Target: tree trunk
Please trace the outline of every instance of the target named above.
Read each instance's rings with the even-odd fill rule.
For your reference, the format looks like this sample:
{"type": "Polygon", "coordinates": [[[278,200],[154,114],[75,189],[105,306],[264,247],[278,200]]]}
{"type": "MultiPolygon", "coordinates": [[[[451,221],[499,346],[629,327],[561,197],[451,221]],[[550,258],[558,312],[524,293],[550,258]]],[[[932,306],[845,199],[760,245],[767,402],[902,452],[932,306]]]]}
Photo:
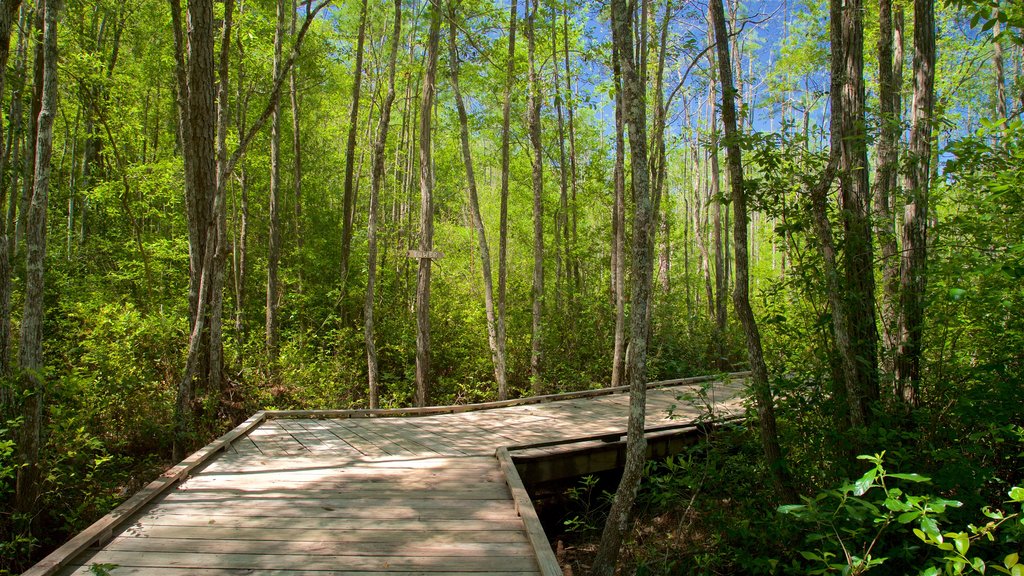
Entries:
{"type": "Polygon", "coordinates": [[[460,125],[461,151],[466,172],[469,207],[472,224],[477,233],[481,260],[481,268],[483,276],[488,337],[493,363],[499,398],[503,399],[507,398],[507,385],[505,352],[497,337],[490,254],[480,210],[473,163],[470,146],[467,114],[459,84],[459,59],[456,43],[456,4],[449,4],[449,60],[451,79],[460,125]]]}
{"type": "MultiPolygon", "coordinates": [[[[302,202],[302,157],[300,123],[300,108],[297,84],[297,66],[292,66],[289,76],[289,94],[291,110],[292,128],[293,176],[294,218],[294,231],[296,250],[296,268],[297,278],[296,293],[301,298],[304,293],[305,276],[304,271],[306,261],[304,251],[304,238],[302,222],[303,209],[302,202]]],[[[292,0],[291,16],[290,20],[289,33],[294,42],[296,36],[296,31],[298,0],[292,0]]],[[[300,338],[304,336],[306,326],[303,322],[300,338]]],[[[299,316],[304,319],[305,315],[299,316]]]]}
{"type": "MultiPolygon", "coordinates": [[[[270,130],[270,158],[268,254],[265,315],[265,345],[267,357],[268,376],[272,383],[276,378],[276,367],[278,356],[279,325],[277,320],[281,289],[278,276],[281,245],[280,214],[280,131],[281,107],[278,97],[272,103],[270,130]]],[[[282,61],[282,46],[285,33],[284,26],[284,17],[285,5],[284,0],[276,0],[276,17],[273,56],[273,75],[275,79],[280,73],[282,61]]]]}
{"type": "MultiPolygon", "coordinates": [[[[4,218],[8,192],[13,194],[14,186],[8,187],[4,176],[13,141],[11,137],[16,119],[11,117],[11,125],[6,132],[0,124],[0,202],[0,378],[5,378],[11,374],[10,357],[11,313],[10,304],[11,282],[11,265],[8,247],[7,224],[4,218]]],[[[10,52],[10,38],[22,0],[4,0],[0,5],[0,71],[6,71],[10,52]]],[[[0,386],[0,409],[10,401],[7,383],[0,386]]],[[[0,75],[0,103],[2,103],[5,86],[6,73],[0,75]]],[[[19,96],[12,93],[12,106],[19,96]]]]}
{"type": "MultiPolygon", "coordinates": [[[[509,132],[511,109],[511,94],[515,79],[515,41],[517,18],[517,0],[511,0],[509,27],[508,55],[502,118],[501,180],[500,201],[499,244],[497,320],[496,325],[498,348],[504,351],[506,347],[506,299],[507,265],[509,171],[510,159],[510,136],[509,132]]],[[[502,391],[499,383],[499,399],[507,399],[507,390],[502,391]]]]}
{"type": "MultiPolygon", "coordinates": [[[[562,105],[561,83],[559,77],[556,15],[553,11],[551,24],[552,34],[552,62],[554,107],[556,112],[557,138],[559,145],[559,206],[555,219],[554,247],[556,267],[555,309],[561,313],[563,300],[567,302],[572,298],[572,291],[567,280],[568,276],[568,263],[571,250],[569,243],[568,210],[568,176],[565,143],[565,132],[562,105]],[[563,289],[566,295],[563,299],[563,289]]],[[[562,316],[571,321],[572,313],[562,316]]]]}
{"type": "Polygon", "coordinates": [[[28,115],[28,123],[24,148],[22,188],[20,199],[16,213],[15,230],[14,236],[11,240],[12,248],[10,252],[12,258],[18,254],[19,247],[24,241],[26,222],[30,203],[34,187],[36,140],[38,132],[38,118],[41,107],[43,80],[44,7],[40,5],[35,11],[33,28],[35,32],[33,67],[32,95],[28,115]]]}
{"type": "Polygon", "coordinates": [[[580,287],[581,279],[578,258],[574,253],[578,244],[577,208],[578,178],[575,129],[574,95],[572,88],[572,79],[569,56],[569,40],[568,5],[563,7],[563,48],[565,72],[565,98],[567,113],[569,140],[569,152],[571,192],[570,202],[571,220],[571,241],[567,253],[569,260],[568,264],[574,285],[569,294],[574,294],[580,287]]]}
{"type": "Polygon", "coordinates": [[[778,498],[785,502],[796,502],[796,494],[792,487],[785,461],[780,448],[774,409],[774,399],[764,358],[759,329],[750,304],[746,196],[737,122],[735,99],[736,90],[733,84],[730,52],[722,0],[713,0],[709,6],[716,39],[720,79],[722,88],[722,119],[726,142],[727,162],[734,215],[735,285],[733,300],[736,314],[744,330],[751,372],[752,385],[757,409],[762,446],[778,498]]]}
{"type": "Polygon", "coordinates": [[[379,197],[384,178],[384,159],[392,106],[395,98],[395,79],[397,55],[401,31],[401,0],[395,0],[393,25],[388,68],[388,91],[383,103],[373,151],[369,218],[367,228],[368,238],[367,283],[364,307],[364,334],[367,357],[369,396],[370,409],[379,409],[379,389],[377,356],[374,338],[374,306],[377,263],[377,224],[379,205],[379,197]]]}
{"type": "MultiPolygon", "coordinates": [[[[874,229],[881,250],[882,292],[880,317],[882,343],[881,360],[883,380],[892,381],[898,313],[899,261],[892,209],[892,199],[897,193],[899,160],[898,153],[900,131],[900,82],[894,71],[894,36],[893,31],[892,0],[879,0],[879,36],[878,45],[879,71],[879,109],[881,129],[876,149],[876,169],[874,181],[874,229]]],[[[902,48],[896,50],[902,60],[902,48]]]]}
{"type": "Polygon", "coordinates": [[[914,0],[914,89],[911,119],[911,130],[905,186],[909,200],[904,208],[903,247],[900,282],[901,286],[899,341],[895,374],[898,399],[913,407],[920,404],[921,359],[926,281],[927,229],[933,112],[936,51],[935,42],[934,0],[914,0]]]}
{"type": "MultiPolygon", "coordinates": [[[[1007,112],[1003,50],[1002,43],[1000,38],[1001,30],[1001,25],[998,19],[998,8],[993,10],[993,19],[994,23],[992,28],[993,40],[993,55],[992,60],[995,78],[996,117],[1005,133],[1006,128],[1007,112]]],[[[915,6],[915,16],[917,11],[915,6]]]]}
{"type": "Polygon", "coordinates": [[[613,43],[617,45],[623,81],[623,109],[629,132],[633,199],[635,203],[631,271],[632,312],[630,316],[631,331],[627,365],[630,387],[630,405],[627,433],[626,460],[622,476],[603,531],[600,546],[591,571],[594,576],[610,576],[614,573],[623,536],[627,529],[631,511],[642,476],[646,453],[644,430],[646,395],[646,358],[649,327],[646,311],[652,288],[654,217],[649,185],[649,173],[647,147],[646,94],[633,54],[632,17],[626,0],[611,0],[613,43]]]}
{"type": "Polygon", "coordinates": [[[416,364],[416,405],[422,407],[429,403],[431,383],[430,364],[430,317],[429,313],[430,293],[431,259],[427,253],[433,249],[433,163],[431,145],[432,116],[435,92],[435,81],[438,53],[441,12],[440,0],[432,0],[429,9],[431,13],[426,60],[422,88],[422,97],[420,110],[419,147],[421,205],[420,210],[421,233],[419,244],[420,255],[417,279],[416,304],[417,329],[416,364]]]}
{"type": "MultiPolygon", "coordinates": [[[[717,78],[712,78],[709,89],[709,122],[711,127],[710,148],[709,206],[711,210],[712,232],[712,243],[714,255],[714,290],[715,362],[718,369],[723,370],[727,368],[725,337],[727,314],[727,297],[728,285],[724,250],[721,202],[720,171],[718,156],[718,135],[716,106],[717,78]]],[[[716,65],[715,58],[709,54],[709,62],[713,69],[716,65]]]]}
{"type": "Polygon", "coordinates": [[[865,89],[863,75],[863,11],[862,0],[846,0],[842,9],[841,43],[844,60],[843,81],[839,111],[841,125],[839,178],[841,199],[840,216],[844,229],[843,257],[845,274],[845,299],[847,303],[850,339],[854,348],[857,385],[855,390],[849,390],[849,397],[858,412],[857,419],[870,420],[870,404],[879,398],[877,350],[878,336],[875,313],[875,293],[871,214],[871,191],[868,184],[867,137],[865,126],[865,89]]]}
{"type": "Polygon", "coordinates": [[[625,269],[624,241],[625,232],[625,126],[620,61],[617,45],[613,43],[612,65],[613,71],[615,102],[615,162],[613,172],[614,183],[613,188],[614,198],[612,212],[612,244],[611,271],[615,320],[613,344],[612,375],[610,385],[614,387],[622,386],[625,375],[625,269]]]}
{"type": "Polygon", "coordinates": [[[50,181],[54,118],[57,107],[57,28],[60,0],[46,0],[44,7],[44,21],[42,95],[37,127],[33,192],[27,216],[25,289],[19,352],[22,391],[24,398],[21,412],[22,420],[16,451],[17,473],[14,509],[18,513],[32,517],[40,492],[39,456],[42,445],[42,428],[45,387],[43,376],[44,365],[42,340],[43,335],[47,208],[50,181]]]}
{"type": "Polygon", "coordinates": [[[533,219],[534,224],[533,247],[532,318],[531,345],[531,376],[533,392],[538,395],[542,389],[541,375],[543,358],[542,343],[543,330],[542,321],[544,294],[544,278],[543,257],[544,249],[543,226],[543,162],[540,117],[541,109],[540,80],[535,59],[535,22],[538,9],[538,0],[532,0],[533,5],[526,20],[526,33],[528,41],[529,81],[529,98],[527,114],[529,136],[532,152],[533,219]]]}
{"type": "Polygon", "coordinates": [[[350,109],[348,131],[346,143],[343,201],[343,212],[341,258],[342,309],[344,313],[349,271],[349,261],[351,248],[352,226],[354,210],[354,189],[353,185],[355,158],[356,139],[358,127],[359,105],[362,75],[364,49],[367,20],[367,0],[362,0],[356,50],[353,81],[352,103],[350,109]]]}

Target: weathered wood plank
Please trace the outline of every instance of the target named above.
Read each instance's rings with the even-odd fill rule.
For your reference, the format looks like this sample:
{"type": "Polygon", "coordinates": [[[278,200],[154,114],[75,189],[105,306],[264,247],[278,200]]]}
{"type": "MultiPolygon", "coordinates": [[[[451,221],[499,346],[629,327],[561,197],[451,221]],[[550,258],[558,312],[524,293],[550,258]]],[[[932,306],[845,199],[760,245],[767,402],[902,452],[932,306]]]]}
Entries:
{"type": "MultiPolygon", "coordinates": [[[[460,571],[456,572],[448,571],[366,571],[332,570],[328,572],[298,569],[288,570],[273,570],[218,568],[205,568],[133,567],[119,566],[110,569],[109,573],[113,576],[308,576],[323,576],[328,573],[332,576],[536,576],[538,571],[460,571]]],[[[68,576],[96,576],[90,569],[91,563],[83,566],[74,566],[60,574],[68,576]]]]}
{"type": "MultiPolygon", "coordinates": [[[[464,542],[517,543],[527,544],[528,540],[521,530],[490,530],[445,532],[437,531],[426,533],[417,531],[393,530],[298,529],[292,528],[250,528],[210,525],[204,526],[164,526],[143,524],[130,527],[124,532],[124,536],[136,538],[164,538],[186,540],[231,540],[248,541],[301,542],[305,543],[327,541],[355,544],[374,543],[398,543],[416,541],[436,544],[464,542]]],[[[191,549],[186,547],[181,550],[191,549]]]]}
{"type": "Polygon", "coordinates": [[[102,550],[93,556],[89,562],[139,567],[222,568],[235,568],[288,570],[300,567],[305,570],[375,570],[400,571],[404,570],[427,571],[434,570],[441,571],[464,570],[479,571],[496,570],[528,571],[534,569],[536,564],[533,558],[500,557],[496,559],[452,556],[444,557],[312,556],[297,554],[217,554],[184,552],[180,553],[138,553],[102,550]]]}
{"type": "Polygon", "coordinates": [[[228,554],[300,554],[314,556],[420,556],[428,557],[449,556],[494,558],[511,556],[518,557],[529,557],[534,552],[527,541],[464,541],[453,538],[440,539],[419,533],[406,533],[407,538],[384,541],[359,541],[357,546],[353,546],[353,542],[342,540],[284,540],[271,542],[254,540],[216,540],[182,539],[158,537],[119,537],[105,546],[104,550],[143,553],[189,551],[199,553],[228,554]]]}
{"type": "Polygon", "coordinates": [[[432,517],[395,519],[381,518],[295,517],[267,516],[233,516],[209,514],[150,514],[141,517],[127,529],[144,525],[185,526],[220,526],[244,528],[270,528],[368,530],[402,530],[410,532],[429,531],[459,532],[463,531],[508,530],[523,530],[522,520],[511,513],[506,519],[497,518],[444,520],[432,517]]]}

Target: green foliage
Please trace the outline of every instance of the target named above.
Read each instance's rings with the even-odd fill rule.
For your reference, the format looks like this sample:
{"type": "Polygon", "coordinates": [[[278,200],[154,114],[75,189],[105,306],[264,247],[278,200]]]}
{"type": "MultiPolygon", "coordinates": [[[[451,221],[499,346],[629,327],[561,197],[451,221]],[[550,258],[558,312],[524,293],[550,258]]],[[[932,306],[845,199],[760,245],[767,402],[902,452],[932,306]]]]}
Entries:
{"type": "MultiPolygon", "coordinates": [[[[1008,514],[985,507],[982,513],[990,520],[980,528],[970,524],[967,531],[943,532],[939,526],[947,521],[947,509],[963,506],[961,502],[937,496],[914,494],[911,485],[931,482],[929,478],[918,474],[888,472],[884,466],[884,453],[857,457],[872,465],[858,480],[803,498],[804,503],[780,506],[779,512],[796,518],[808,526],[801,555],[806,563],[794,565],[808,574],[861,574],[881,567],[890,573],[908,573],[923,566],[927,567],[920,573],[930,576],[941,574],[962,574],[966,568],[984,574],[986,563],[981,556],[967,556],[976,553],[1000,558],[1002,572],[1008,573],[1016,563],[1016,551],[1006,552],[1018,545],[1019,529],[1005,532],[997,543],[995,535],[1002,524],[1018,517],[1019,513],[1008,514]],[[980,551],[971,552],[971,544],[984,539],[996,544],[980,551]],[[928,546],[923,548],[914,543],[915,538],[928,546]]],[[[1024,501],[1024,490],[1016,487],[1010,490],[1011,503],[1020,506],[1024,501]]]]}

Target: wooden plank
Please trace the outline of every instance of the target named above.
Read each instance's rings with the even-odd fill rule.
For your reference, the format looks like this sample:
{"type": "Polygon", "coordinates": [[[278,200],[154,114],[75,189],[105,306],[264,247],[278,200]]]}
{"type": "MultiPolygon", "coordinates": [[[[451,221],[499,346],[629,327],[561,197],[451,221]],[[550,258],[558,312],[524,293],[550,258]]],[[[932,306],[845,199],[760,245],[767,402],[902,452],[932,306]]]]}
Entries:
{"type": "Polygon", "coordinates": [[[224,449],[234,440],[244,435],[264,421],[266,413],[260,411],[235,428],[191,455],[181,462],[167,471],[112,511],[70,540],[25,572],[22,576],[42,576],[54,574],[85,549],[97,543],[103,543],[112,538],[114,530],[154,499],[168,490],[189,474],[193,469],[202,464],[224,449]]]}
{"type": "MultiPolygon", "coordinates": [[[[417,540],[434,544],[443,544],[461,542],[520,543],[525,544],[529,541],[521,530],[507,530],[412,532],[401,530],[370,530],[267,528],[245,528],[213,525],[201,526],[160,526],[143,524],[137,528],[133,526],[123,533],[127,537],[148,539],[153,538],[164,538],[184,540],[228,540],[274,542],[302,542],[306,543],[327,541],[342,542],[349,544],[410,542],[415,535],[417,540]]],[[[181,550],[188,550],[187,546],[181,550]]]]}
{"type": "Polygon", "coordinates": [[[126,566],[164,568],[168,567],[191,568],[235,568],[288,570],[298,567],[308,570],[331,570],[444,571],[461,570],[480,571],[497,570],[527,571],[535,568],[534,558],[501,557],[496,559],[452,556],[444,557],[319,556],[309,556],[298,554],[217,554],[184,552],[180,553],[138,553],[102,550],[91,557],[90,562],[126,566]]]}
{"type": "Polygon", "coordinates": [[[219,502],[229,500],[261,501],[266,500],[296,501],[311,500],[325,501],[342,500],[392,500],[399,499],[432,500],[500,500],[509,498],[505,486],[496,484],[484,485],[468,485],[460,489],[451,490],[431,489],[402,489],[397,491],[387,490],[341,488],[321,490],[307,489],[283,490],[247,490],[243,488],[224,488],[212,490],[197,489],[179,490],[169,494],[164,498],[164,502],[219,502]]]}
{"type": "Polygon", "coordinates": [[[376,530],[435,531],[454,532],[492,530],[522,530],[523,526],[521,519],[512,514],[508,514],[506,519],[497,518],[479,519],[464,518],[455,520],[429,517],[400,519],[376,518],[300,517],[262,516],[232,516],[189,513],[191,514],[148,514],[139,518],[128,529],[145,525],[186,526],[225,526],[230,527],[315,529],[376,530]]]}
{"type": "MultiPolygon", "coordinates": [[[[218,568],[177,568],[161,567],[157,569],[149,567],[133,567],[119,566],[111,569],[109,573],[114,576],[280,576],[324,576],[326,572],[296,569],[290,570],[273,570],[218,568]]],[[[448,571],[367,571],[329,570],[330,576],[537,576],[537,571],[460,571],[456,572],[448,571]]],[[[67,572],[62,572],[62,575],[72,576],[96,576],[90,569],[90,564],[70,567],[67,572]]]]}
{"type": "Polygon", "coordinates": [[[227,554],[300,554],[314,556],[420,556],[428,557],[447,556],[496,558],[505,556],[526,557],[532,554],[532,548],[526,540],[516,542],[466,541],[455,539],[440,540],[423,533],[405,533],[406,538],[386,541],[360,541],[356,543],[342,540],[293,540],[272,542],[248,540],[212,540],[180,539],[157,537],[120,537],[109,543],[104,550],[143,553],[186,551],[198,553],[227,554]]]}
{"type": "Polygon", "coordinates": [[[289,501],[271,500],[256,502],[251,500],[244,502],[182,502],[176,503],[158,502],[149,512],[178,514],[187,513],[207,514],[216,513],[235,516],[323,517],[368,518],[388,518],[395,519],[408,518],[461,519],[515,518],[515,508],[506,500],[480,500],[469,502],[434,500],[419,502],[403,500],[372,501],[368,500],[314,501],[289,501]]]}
{"type": "Polygon", "coordinates": [[[518,474],[507,449],[503,448],[497,448],[496,456],[505,475],[519,514],[522,518],[526,529],[527,536],[534,550],[536,560],[539,566],[542,576],[562,576],[562,570],[551,548],[530,498],[518,474]]]}

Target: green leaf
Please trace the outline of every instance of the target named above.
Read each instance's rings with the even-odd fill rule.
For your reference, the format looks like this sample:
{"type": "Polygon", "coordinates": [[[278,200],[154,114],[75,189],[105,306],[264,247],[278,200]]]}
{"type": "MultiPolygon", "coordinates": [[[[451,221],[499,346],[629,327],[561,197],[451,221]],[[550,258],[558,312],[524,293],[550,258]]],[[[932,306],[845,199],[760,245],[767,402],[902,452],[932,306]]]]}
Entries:
{"type": "Polygon", "coordinates": [[[887,475],[890,477],[905,480],[913,482],[929,482],[932,480],[930,478],[919,474],[913,473],[895,473],[887,475]]]}
{"type": "Polygon", "coordinates": [[[923,532],[936,541],[940,543],[943,542],[943,537],[939,530],[938,526],[935,520],[929,517],[925,516],[921,518],[920,526],[923,532]]]}
{"type": "Polygon", "coordinates": [[[1019,555],[1016,553],[1012,553],[1007,555],[1004,559],[1004,565],[1007,568],[1012,568],[1018,564],[1019,559],[1019,555]]]}
{"type": "Polygon", "coordinates": [[[913,510],[911,511],[905,512],[897,517],[897,521],[901,524],[907,524],[911,522],[921,516],[921,512],[917,510],[913,510]]]}
{"type": "Polygon", "coordinates": [[[1009,495],[1012,501],[1017,502],[1024,502],[1024,488],[1020,487],[1014,487],[1009,491],[1009,495]]]}
{"type": "Polygon", "coordinates": [[[823,561],[824,559],[819,555],[813,552],[805,551],[798,552],[807,560],[816,561],[823,561]]]}
{"type": "Polygon", "coordinates": [[[969,538],[966,534],[962,533],[954,534],[947,535],[952,537],[956,548],[957,552],[965,556],[970,546],[969,538]]]}

